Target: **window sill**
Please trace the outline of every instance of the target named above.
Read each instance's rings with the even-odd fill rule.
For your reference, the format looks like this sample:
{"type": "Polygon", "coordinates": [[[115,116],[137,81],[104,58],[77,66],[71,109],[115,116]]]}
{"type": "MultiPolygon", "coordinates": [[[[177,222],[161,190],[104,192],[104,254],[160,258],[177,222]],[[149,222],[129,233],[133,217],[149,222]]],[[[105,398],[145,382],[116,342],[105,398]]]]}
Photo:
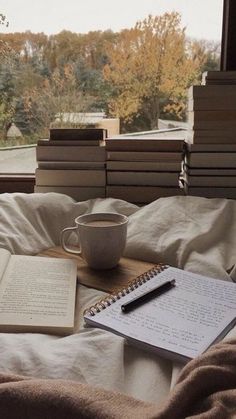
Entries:
{"type": "Polygon", "coordinates": [[[20,174],[16,173],[16,174],[3,173],[1,174],[0,175],[0,193],[11,193],[16,192],[33,193],[34,191],[35,179],[35,175],[33,174],[20,174]]]}

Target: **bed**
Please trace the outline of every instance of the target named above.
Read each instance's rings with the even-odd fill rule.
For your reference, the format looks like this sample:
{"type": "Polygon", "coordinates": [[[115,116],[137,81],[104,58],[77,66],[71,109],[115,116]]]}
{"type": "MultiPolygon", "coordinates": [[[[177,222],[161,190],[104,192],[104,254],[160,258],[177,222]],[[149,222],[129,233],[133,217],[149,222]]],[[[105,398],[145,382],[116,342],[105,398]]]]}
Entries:
{"type": "MultiPolygon", "coordinates": [[[[76,315],[76,329],[73,335],[65,337],[37,334],[0,334],[0,417],[7,418],[142,418],[227,418],[236,416],[236,327],[223,340],[197,359],[184,366],[161,358],[156,355],[129,346],[122,338],[102,330],[83,327],[83,311],[105,293],[79,285],[77,292],[76,315]]],[[[12,253],[33,255],[60,244],[60,231],[65,227],[72,225],[75,217],[90,212],[117,212],[129,216],[127,244],[124,256],[151,262],[162,262],[194,272],[229,281],[236,281],[236,201],[224,199],[211,199],[187,196],[161,198],[142,208],[124,201],[110,198],[76,202],[68,196],[55,193],[39,194],[12,193],[0,195],[0,247],[6,248],[12,253]]]]}

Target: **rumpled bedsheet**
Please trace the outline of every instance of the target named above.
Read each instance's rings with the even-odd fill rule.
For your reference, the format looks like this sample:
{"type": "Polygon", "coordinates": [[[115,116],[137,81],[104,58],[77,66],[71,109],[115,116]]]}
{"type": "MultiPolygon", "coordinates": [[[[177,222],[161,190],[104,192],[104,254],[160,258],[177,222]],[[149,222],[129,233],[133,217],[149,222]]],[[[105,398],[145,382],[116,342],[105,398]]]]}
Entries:
{"type": "MultiPolygon", "coordinates": [[[[191,271],[230,281],[236,280],[236,201],[223,199],[210,199],[194,197],[176,197],[162,198],[142,208],[127,202],[110,198],[76,202],[64,195],[54,193],[42,194],[15,194],[0,194],[0,247],[6,248],[16,254],[36,254],[43,250],[60,244],[60,231],[65,227],[74,225],[74,218],[84,213],[105,211],[122,213],[129,217],[127,244],[125,251],[125,256],[153,262],[162,262],[191,271]]],[[[82,314],[84,309],[94,303],[103,293],[80,285],[77,291],[76,314],[76,329],[74,335],[63,337],[39,334],[0,334],[0,374],[4,377],[15,375],[26,377],[34,377],[35,381],[53,379],[50,385],[57,385],[57,380],[73,381],[72,386],[78,386],[87,391],[87,386],[121,393],[127,397],[159,405],[167,399],[184,366],[161,358],[154,354],[127,345],[123,338],[102,330],[91,328],[84,329],[82,314]]],[[[234,328],[226,338],[236,338],[236,332],[234,328]]],[[[29,385],[27,379],[22,385],[29,385]]]]}

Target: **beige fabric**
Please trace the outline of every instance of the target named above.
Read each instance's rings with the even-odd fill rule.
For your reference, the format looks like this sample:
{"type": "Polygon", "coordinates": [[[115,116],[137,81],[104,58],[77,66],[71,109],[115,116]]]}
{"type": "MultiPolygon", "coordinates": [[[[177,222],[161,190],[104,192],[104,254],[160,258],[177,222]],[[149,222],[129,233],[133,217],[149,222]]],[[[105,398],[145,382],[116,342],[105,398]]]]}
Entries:
{"type": "Polygon", "coordinates": [[[183,370],[176,385],[165,402],[158,406],[156,403],[148,403],[136,400],[123,394],[104,390],[98,387],[93,387],[71,381],[59,380],[53,380],[25,379],[24,377],[0,375],[0,415],[6,419],[29,418],[60,419],[75,418],[104,419],[108,418],[117,419],[134,419],[180,419],[184,418],[201,419],[232,419],[236,417],[236,339],[234,341],[214,346],[205,354],[189,363],[183,370]]]}
{"type": "MultiPolygon", "coordinates": [[[[83,213],[106,211],[118,212],[129,216],[128,237],[125,255],[154,262],[160,261],[195,272],[206,274],[210,276],[230,280],[227,270],[233,272],[233,267],[236,262],[236,201],[220,199],[210,199],[191,197],[177,197],[163,198],[141,208],[120,200],[110,199],[100,199],[77,203],[67,196],[53,193],[47,194],[0,194],[0,246],[7,248],[13,253],[24,254],[35,254],[42,250],[59,244],[59,234],[62,228],[72,224],[75,217],[83,213]]],[[[114,391],[118,391],[142,400],[159,403],[167,397],[183,366],[174,364],[155,355],[130,347],[119,337],[98,329],[83,329],[82,313],[83,309],[95,302],[102,293],[80,286],[77,293],[76,316],[77,334],[63,338],[38,334],[0,334],[0,373],[11,373],[41,378],[66,379],[97,386],[114,391]]],[[[231,336],[236,338],[236,333],[233,329],[231,336]]]]}

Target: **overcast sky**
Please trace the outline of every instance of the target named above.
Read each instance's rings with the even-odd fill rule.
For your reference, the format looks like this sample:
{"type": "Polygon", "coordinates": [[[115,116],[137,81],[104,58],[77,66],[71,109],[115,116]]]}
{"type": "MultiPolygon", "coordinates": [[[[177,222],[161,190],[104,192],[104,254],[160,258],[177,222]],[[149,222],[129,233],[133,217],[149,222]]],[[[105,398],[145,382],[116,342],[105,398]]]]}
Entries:
{"type": "Polygon", "coordinates": [[[39,32],[43,32],[47,34],[55,34],[65,29],[79,33],[85,33],[95,30],[103,30],[110,29],[114,31],[119,31],[124,28],[131,28],[138,20],[142,20],[150,14],[154,15],[158,15],[175,10],[181,13],[182,17],[182,23],[186,28],[186,34],[197,39],[220,40],[221,36],[223,0],[115,0],[16,0],[0,0],[0,12],[6,15],[9,22],[9,28],[0,27],[1,32],[22,32],[29,30],[34,33],[39,32]]]}

